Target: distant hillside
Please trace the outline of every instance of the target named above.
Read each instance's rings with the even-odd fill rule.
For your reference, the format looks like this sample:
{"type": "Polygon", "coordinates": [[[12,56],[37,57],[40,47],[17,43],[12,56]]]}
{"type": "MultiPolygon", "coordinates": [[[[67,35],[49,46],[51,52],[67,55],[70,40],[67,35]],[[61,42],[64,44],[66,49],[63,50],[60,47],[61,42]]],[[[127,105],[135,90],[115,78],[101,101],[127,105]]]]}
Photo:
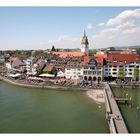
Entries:
{"type": "Polygon", "coordinates": [[[134,46],[113,46],[105,48],[101,48],[98,50],[102,50],[110,48],[121,49],[128,49],[126,48],[135,49],[140,49],[140,45],[136,45],[134,46]]]}
{"type": "Polygon", "coordinates": [[[114,46],[114,48],[118,49],[122,48],[120,49],[124,49],[128,48],[133,49],[140,48],[140,45],[136,45],[134,46],[114,46]]]}

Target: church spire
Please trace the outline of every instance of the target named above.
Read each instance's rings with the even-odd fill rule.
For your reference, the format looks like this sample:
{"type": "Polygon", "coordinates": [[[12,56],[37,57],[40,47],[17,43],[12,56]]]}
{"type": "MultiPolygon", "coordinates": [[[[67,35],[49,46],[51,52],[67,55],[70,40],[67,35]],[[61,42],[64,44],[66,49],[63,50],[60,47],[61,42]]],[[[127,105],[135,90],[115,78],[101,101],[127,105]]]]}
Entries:
{"type": "Polygon", "coordinates": [[[84,37],[86,37],[86,33],[84,29],[84,37]]]}
{"type": "Polygon", "coordinates": [[[81,44],[90,44],[88,42],[88,38],[87,38],[85,30],[84,31],[84,36],[82,38],[81,44]]]}
{"type": "Polygon", "coordinates": [[[84,36],[82,37],[81,44],[81,52],[85,53],[88,57],[89,49],[88,51],[89,47],[88,49],[89,42],[88,44],[88,38],[87,38],[85,30],[84,31],[84,36]]]}

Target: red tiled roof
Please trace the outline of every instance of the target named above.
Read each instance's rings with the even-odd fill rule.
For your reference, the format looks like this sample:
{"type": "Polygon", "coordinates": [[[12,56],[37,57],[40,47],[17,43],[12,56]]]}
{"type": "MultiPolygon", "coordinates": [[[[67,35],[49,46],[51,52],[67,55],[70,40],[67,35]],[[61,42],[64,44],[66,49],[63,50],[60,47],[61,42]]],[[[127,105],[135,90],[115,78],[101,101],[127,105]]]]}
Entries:
{"type": "Polygon", "coordinates": [[[84,65],[88,63],[89,63],[89,62],[91,58],[88,56],[84,56],[84,60],[83,63],[84,65]]]}
{"type": "Polygon", "coordinates": [[[127,64],[128,63],[130,63],[138,61],[140,56],[137,54],[109,54],[106,60],[110,61],[111,62],[123,62],[127,64]]]}
{"type": "Polygon", "coordinates": [[[101,57],[97,57],[95,58],[98,64],[103,65],[104,60],[105,59],[101,57]]]}
{"type": "Polygon", "coordinates": [[[45,69],[44,67],[43,72],[51,72],[53,70],[53,66],[45,66],[45,69]]]}
{"type": "Polygon", "coordinates": [[[17,57],[15,57],[11,56],[9,59],[9,60],[11,63],[17,59],[17,57]]]}
{"type": "Polygon", "coordinates": [[[39,65],[45,61],[42,59],[38,59],[36,63],[38,65],[39,65]]]}
{"type": "Polygon", "coordinates": [[[58,57],[74,57],[72,56],[76,57],[80,57],[85,56],[85,53],[81,52],[55,52],[53,53],[60,56],[58,57]]]}
{"type": "Polygon", "coordinates": [[[107,54],[94,54],[95,57],[98,57],[107,58],[107,54]]]}

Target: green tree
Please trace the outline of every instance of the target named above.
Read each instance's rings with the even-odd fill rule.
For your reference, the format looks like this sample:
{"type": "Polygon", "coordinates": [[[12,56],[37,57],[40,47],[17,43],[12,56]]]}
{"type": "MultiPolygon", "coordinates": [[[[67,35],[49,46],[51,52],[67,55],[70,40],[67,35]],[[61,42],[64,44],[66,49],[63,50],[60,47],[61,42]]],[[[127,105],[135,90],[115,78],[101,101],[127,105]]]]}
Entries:
{"type": "Polygon", "coordinates": [[[115,47],[110,47],[107,49],[111,50],[115,50],[115,47]]]}
{"type": "Polygon", "coordinates": [[[136,48],[137,54],[140,54],[140,48],[136,48]]]}
{"type": "Polygon", "coordinates": [[[89,56],[92,56],[97,53],[97,50],[95,49],[91,49],[93,50],[89,50],[89,56]]]}
{"type": "Polygon", "coordinates": [[[55,47],[54,46],[53,44],[51,51],[56,51],[55,47]]]}
{"type": "Polygon", "coordinates": [[[139,68],[135,67],[134,70],[134,76],[135,80],[139,79],[139,75],[140,73],[139,68]]]}
{"type": "Polygon", "coordinates": [[[118,74],[118,78],[121,78],[119,79],[124,80],[125,76],[125,72],[124,69],[119,67],[118,74]]]}

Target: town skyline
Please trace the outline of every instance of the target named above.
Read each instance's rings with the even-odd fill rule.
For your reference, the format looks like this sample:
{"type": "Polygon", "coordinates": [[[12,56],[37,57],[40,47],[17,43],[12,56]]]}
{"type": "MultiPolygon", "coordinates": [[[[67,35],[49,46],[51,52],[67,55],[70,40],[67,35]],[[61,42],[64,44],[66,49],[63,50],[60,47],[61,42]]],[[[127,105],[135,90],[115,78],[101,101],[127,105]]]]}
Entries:
{"type": "Polygon", "coordinates": [[[24,50],[51,49],[53,44],[56,48],[65,48],[65,49],[69,48],[71,49],[76,48],[80,48],[81,44],[81,39],[83,35],[84,30],[85,30],[89,40],[89,49],[95,49],[102,48],[114,46],[129,46],[140,45],[139,37],[140,33],[140,24],[139,20],[140,16],[140,7],[56,7],[43,7],[41,8],[37,7],[33,8],[29,7],[15,7],[11,8],[5,7],[0,7],[0,16],[2,20],[0,24],[1,31],[0,34],[0,50],[24,50]]]}

